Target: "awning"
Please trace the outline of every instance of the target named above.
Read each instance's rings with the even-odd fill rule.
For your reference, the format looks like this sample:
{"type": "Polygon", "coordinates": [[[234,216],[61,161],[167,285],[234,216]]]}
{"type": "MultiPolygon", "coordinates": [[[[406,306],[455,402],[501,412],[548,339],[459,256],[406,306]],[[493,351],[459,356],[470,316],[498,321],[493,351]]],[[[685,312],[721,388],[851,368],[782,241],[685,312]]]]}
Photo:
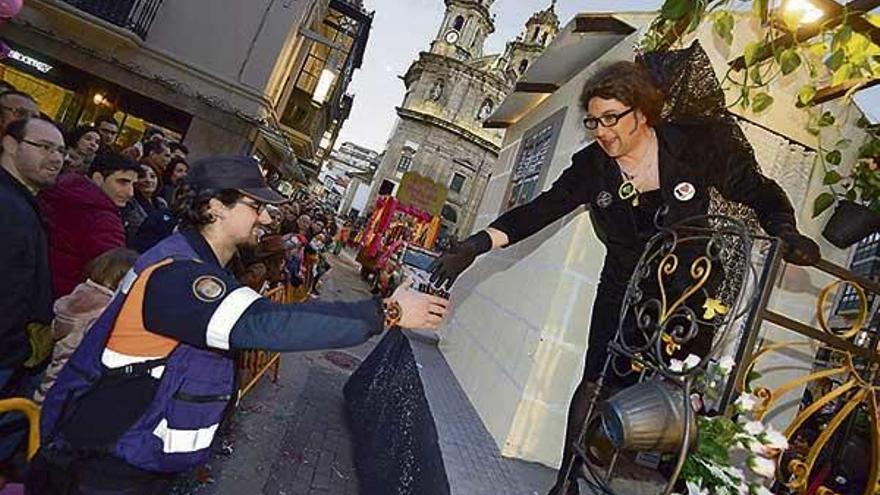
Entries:
{"type": "Polygon", "coordinates": [[[508,128],[537,106],[551,94],[563,86],[590,64],[594,62],[629,35],[636,31],[635,27],[609,14],[579,14],[568,23],[538,59],[536,59],[516,84],[513,91],[484,123],[484,128],[508,128]]]}
{"type": "Polygon", "coordinates": [[[307,179],[305,174],[299,165],[297,158],[287,137],[281,130],[275,127],[267,125],[261,125],[259,128],[259,134],[263,139],[277,153],[284,158],[279,167],[277,167],[283,178],[302,183],[306,183],[307,179]]]}

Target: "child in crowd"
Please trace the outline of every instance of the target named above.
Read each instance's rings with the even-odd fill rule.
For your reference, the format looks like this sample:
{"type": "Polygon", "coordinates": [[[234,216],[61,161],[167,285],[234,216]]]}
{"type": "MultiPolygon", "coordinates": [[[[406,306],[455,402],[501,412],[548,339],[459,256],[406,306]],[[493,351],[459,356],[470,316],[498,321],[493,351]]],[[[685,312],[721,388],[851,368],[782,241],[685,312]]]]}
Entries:
{"type": "Polygon", "coordinates": [[[92,324],[101,314],[107,306],[126,272],[132,267],[138,256],[137,252],[123,248],[116,248],[103,253],[90,262],[86,269],[87,279],[76,287],[72,293],[58,299],[54,304],[55,317],[52,326],[56,342],[53,352],[52,361],[46,371],[43,381],[35,393],[34,399],[38,404],[42,402],[58,375],[80,343],[92,324]]]}

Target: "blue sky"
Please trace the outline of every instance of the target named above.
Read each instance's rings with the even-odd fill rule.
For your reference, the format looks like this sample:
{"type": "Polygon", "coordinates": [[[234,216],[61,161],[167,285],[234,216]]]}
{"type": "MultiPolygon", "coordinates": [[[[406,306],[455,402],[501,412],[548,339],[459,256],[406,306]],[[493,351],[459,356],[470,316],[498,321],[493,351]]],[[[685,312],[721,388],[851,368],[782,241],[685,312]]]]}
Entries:
{"type": "MultiPolygon", "coordinates": [[[[356,72],[349,91],[355,94],[354,108],[336,143],[350,141],[382,152],[396,119],[395,107],[401,103],[405,88],[400,78],[421,50],[427,50],[439,27],[445,9],[444,0],[364,0],[365,8],[375,12],[374,22],[362,68],[356,72]]],[[[496,32],[487,40],[486,53],[502,52],[506,42],[516,37],[531,14],[548,6],[551,0],[497,0],[491,10],[496,14],[496,32]]],[[[635,10],[656,10],[663,2],[659,0],[558,0],[556,9],[563,26],[578,12],[601,12],[635,10]]],[[[869,110],[880,107],[880,97],[872,99],[877,105],[862,106],[869,110]]],[[[880,93],[880,87],[876,87],[874,93],[880,93]]]]}

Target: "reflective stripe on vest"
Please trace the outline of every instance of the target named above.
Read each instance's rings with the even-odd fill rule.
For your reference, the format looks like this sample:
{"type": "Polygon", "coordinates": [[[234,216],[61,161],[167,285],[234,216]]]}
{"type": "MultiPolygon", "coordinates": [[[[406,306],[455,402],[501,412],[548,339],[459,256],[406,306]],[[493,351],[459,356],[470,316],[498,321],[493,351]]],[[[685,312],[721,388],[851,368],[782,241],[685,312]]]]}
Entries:
{"type": "Polygon", "coordinates": [[[209,427],[192,430],[178,429],[168,428],[168,422],[163,418],[152,433],[163,441],[163,453],[187,453],[194,452],[208,448],[211,444],[219,424],[215,424],[209,427]]]}

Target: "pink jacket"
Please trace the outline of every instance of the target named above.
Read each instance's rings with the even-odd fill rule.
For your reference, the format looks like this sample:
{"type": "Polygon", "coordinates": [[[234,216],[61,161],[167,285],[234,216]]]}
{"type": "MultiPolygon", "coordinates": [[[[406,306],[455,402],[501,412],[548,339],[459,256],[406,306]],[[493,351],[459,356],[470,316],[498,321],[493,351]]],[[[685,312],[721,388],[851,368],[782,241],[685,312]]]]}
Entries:
{"type": "Polygon", "coordinates": [[[96,283],[89,279],[75,287],[72,293],[58,299],[54,304],[55,317],[52,323],[54,334],[56,341],[53,351],[52,361],[47,369],[42,382],[35,394],[34,399],[37,403],[41,403],[69,358],[79,345],[87,331],[108,305],[113,295],[113,291],[96,283]]]}

